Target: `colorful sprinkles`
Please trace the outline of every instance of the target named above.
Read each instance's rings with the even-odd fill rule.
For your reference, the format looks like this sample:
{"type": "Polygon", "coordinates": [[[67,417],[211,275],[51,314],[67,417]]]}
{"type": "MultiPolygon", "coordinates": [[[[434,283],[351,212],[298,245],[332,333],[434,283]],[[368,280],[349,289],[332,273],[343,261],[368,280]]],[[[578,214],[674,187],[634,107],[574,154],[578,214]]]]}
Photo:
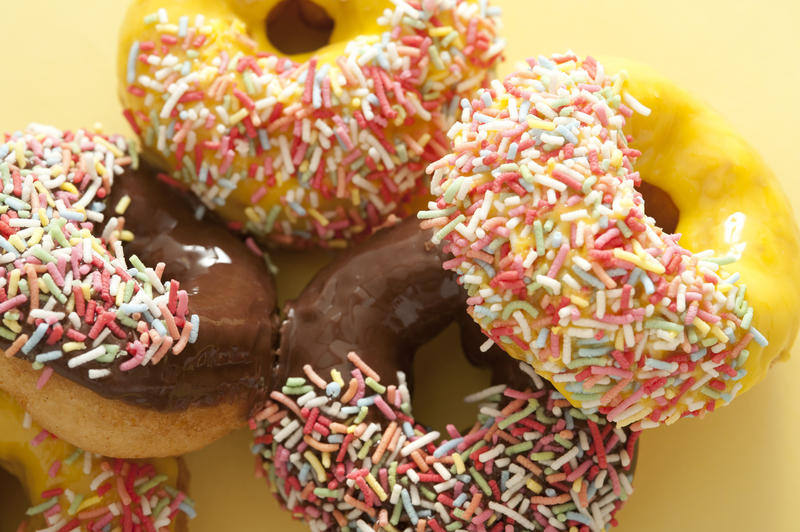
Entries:
{"type": "Polygon", "coordinates": [[[460,273],[460,281],[468,291],[469,312],[495,343],[528,362],[562,389],[573,404],[635,430],[673,423],[684,416],[698,416],[732,400],[740,389],[751,340],[763,346],[767,340],[752,325],[753,310],[745,298],[746,286],[721,266],[734,262],[742,248],[734,246],[728,255],[716,258],[711,250],[695,254],[678,245],[679,235],[665,234],[645,212],[644,200],[636,188],[641,179],[632,164],[641,153],[629,147],[622,127],[635,110],[648,115],[650,111],[625,91],[625,73],[611,76],[592,58],[581,59],[570,53],[547,58],[530,59],[523,69],[479,92],[474,101],[463,100],[461,120],[447,132],[454,145],[453,153],[430,165],[433,194],[439,198],[420,214],[424,226],[439,228],[433,240],[443,242],[454,258],[443,265],[460,273]]]}
{"type": "Polygon", "coordinates": [[[36,504],[27,509],[25,522],[20,525],[18,532],[38,530],[50,532],[91,531],[106,531],[117,530],[125,532],[174,530],[177,517],[181,513],[192,519],[196,516],[193,501],[184,493],[168,483],[168,477],[158,471],[154,463],[106,458],[86,452],[67,444],[57,448],[52,444],[59,439],[42,428],[39,432],[32,424],[31,417],[26,413],[23,422],[23,428],[37,434],[28,442],[33,452],[51,457],[57,456],[48,469],[49,487],[41,493],[36,504]],[[67,484],[67,479],[81,479],[78,485],[86,484],[86,491],[76,490],[76,485],[67,484]]]}
{"type": "Polygon", "coordinates": [[[379,377],[356,353],[350,353],[351,376],[347,384],[341,372],[332,369],[329,381],[306,365],[305,376],[289,378],[281,391],[273,391],[269,401],[250,423],[256,439],[252,450],[258,457],[257,475],[267,475],[283,504],[297,517],[305,519],[313,530],[371,531],[376,530],[488,530],[600,531],[617,524],[613,516],[632,492],[632,466],[638,434],[614,427],[601,416],[582,413],[523,363],[520,369],[530,376],[530,389],[518,391],[499,384],[464,399],[479,404],[480,412],[475,425],[463,433],[450,424],[443,439],[438,431],[428,430],[414,419],[404,373],[398,372],[398,385],[382,385],[379,377]]]}
{"type": "Polygon", "coordinates": [[[162,281],[163,263],[148,268],[135,256],[126,257],[122,244],[134,236],[125,226],[124,212],[131,198],[124,198],[115,206],[105,205],[115,178],[134,162],[123,137],[107,137],[82,130],[63,132],[51,127],[32,125],[24,132],[6,136],[0,146],[0,178],[2,185],[0,212],[0,300],[0,344],[6,357],[16,356],[30,361],[36,369],[43,369],[38,386],[43,387],[52,372],[51,363],[66,358],[68,367],[87,371],[89,378],[101,379],[111,374],[112,365],[127,372],[141,365],[156,364],[168,353],[178,354],[198,337],[199,317],[187,313],[188,296],[176,280],[162,281]]]}
{"type": "Polygon", "coordinates": [[[123,98],[124,114],[146,147],[166,157],[175,179],[188,185],[209,208],[219,211],[233,226],[281,245],[343,247],[354,236],[367,235],[393,214],[410,215],[408,202],[428,194],[424,165],[446,154],[449,144],[442,132],[456,114],[459,98],[485,83],[490,69],[500,60],[505,43],[497,37],[499,9],[487,6],[485,0],[393,0],[377,22],[385,30],[380,35],[361,36],[347,43],[341,55],[327,61],[330,49],[302,64],[258,50],[242,21],[199,16],[170,18],[165,8],[145,17],[141,38],[130,45],[123,98]]]}

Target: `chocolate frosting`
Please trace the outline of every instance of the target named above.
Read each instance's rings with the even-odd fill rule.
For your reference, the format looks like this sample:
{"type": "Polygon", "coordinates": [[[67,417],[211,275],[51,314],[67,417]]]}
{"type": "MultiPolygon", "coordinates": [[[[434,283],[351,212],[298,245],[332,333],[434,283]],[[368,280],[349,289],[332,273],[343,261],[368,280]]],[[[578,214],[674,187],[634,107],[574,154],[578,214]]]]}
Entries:
{"type": "Polygon", "coordinates": [[[273,365],[272,389],[279,389],[287,377],[303,375],[302,366],[310,363],[318,373],[327,374],[331,369],[346,370],[350,365],[346,355],[353,350],[381,375],[383,384],[396,382],[396,371],[405,371],[411,385],[414,352],[455,320],[459,323],[464,351],[471,364],[492,367],[494,381],[524,388],[527,377],[516,368],[517,362],[496,347],[483,354],[478,347],[485,339],[480,329],[466,313],[465,293],[453,273],[441,269],[445,257],[441,250],[430,242],[431,232],[420,230],[418,219],[408,219],[391,228],[381,230],[365,242],[345,253],[319,272],[299,297],[285,306],[279,346],[273,365]]]}
{"type": "MultiPolygon", "coordinates": [[[[220,223],[209,219],[196,220],[192,199],[156,180],[154,171],[127,171],[116,177],[106,206],[106,219],[113,215],[114,206],[127,194],[132,200],[124,215],[126,228],[134,233],[135,239],[124,247],[126,256],[137,255],[146,265],[153,266],[162,261],[166,264],[163,279],[176,279],[188,294],[189,311],[200,316],[199,337],[178,355],[167,354],[157,365],[139,366],[129,371],[121,371],[120,366],[128,357],[120,357],[112,364],[91,363],[72,369],[67,366],[68,356],[49,363],[55,372],[109,399],[118,399],[134,405],[165,411],[182,410],[191,405],[213,405],[233,394],[247,393],[256,401],[265,393],[264,366],[268,363],[277,327],[276,292],[272,278],[262,261],[220,223]],[[87,370],[92,368],[109,368],[112,375],[99,379],[89,379],[87,370]]],[[[130,339],[120,339],[110,335],[105,342],[116,342],[123,348],[130,339]]],[[[28,356],[32,360],[39,348],[28,356]]]]}

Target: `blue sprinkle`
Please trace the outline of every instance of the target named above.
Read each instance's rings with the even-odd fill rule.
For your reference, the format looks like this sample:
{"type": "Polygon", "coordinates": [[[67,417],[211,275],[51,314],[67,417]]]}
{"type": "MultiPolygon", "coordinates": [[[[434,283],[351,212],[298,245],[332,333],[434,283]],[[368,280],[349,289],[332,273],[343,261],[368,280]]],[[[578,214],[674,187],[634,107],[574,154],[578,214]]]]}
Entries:
{"type": "Polygon", "coordinates": [[[360,408],[356,406],[344,406],[346,407],[342,407],[340,411],[345,415],[347,416],[356,414],[360,412],[360,408]]]}
{"type": "Polygon", "coordinates": [[[232,180],[224,178],[217,179],[217,183],[220,187],[232,190],[236,188],[236,186],[232,180]]]}
{"type": "Polygon", "coordinates": [[[593,275],[588,273],[577,266],[573,265],[571,269],[576,275],[591,286],[600,290],[604,290],[605,286],[602,282],[593,275]]]}
{"type": "Polygon", "coordinates": [[[190,333],[189,343],[194,343],[197,339],[199,331],[199,317],[196,313],[191,316],[190,322],[192,326],[192,329],[190,333]]]}
{"type": "Polygon", "coordinates": [[[530,109],[530,101],[525,100],[520,104],[519,113],[519,119],[522,123],[528,117],[530,109]]]}
{"type": "Polygon", "coordinates": [[[767,347],[768,343],[767,339],[763,335],[763,334],[754,327],[751,326],[749,331],[753,336],[755,342],[762,347],[767,347]]]}
{"type": "Polygon", "coordinates": [[[534,347],[540,349],[545,347],[546,345],[549,334],[549,329],[545,328],[541,328],[539,332],[537,339],[535,342],[534,347]]]}
{"type": "Polygon", "coordinates": [[[475,262],[484,269],[490,278],[494,278],[495,276],[495,271],[493,267],[489,264],[479,259],[474,259],[475,262]]]}
{"type": "Polygon", "coordinates": [[[518,145],[515,141],[509,147],[506,157],[507,160],[513,160],[515,159],[517,155],[518,145]]]}
{"type": "Polygon", "coordinates": [[[17,211],[26,210],[30,210],[30,206],[26,203],[12,196],[6,196],[3,201],[12,209],[17,211]]]}
{"type": "Polygon", "coordinates": [[[674,366],[673,367],[673,363],[671,363],[656,359],[647,357],[645,363],[645,365],[656,369],[668,371],[672,371],[674,366]]]}
{"type": "Polygon", "coordinates": [[[723,281],[721,282],[729,284],[733,284],[739,280],[740,278],[740,274],[739,272],[735,272],[735,273],[723,281]]]}
{"type": "Polygon", "coordinates": [[[39,324],[28,340],[23,346],[20,350],[25,354],[29,354],[32,349],[41,341],[49,327],[47,323],[43,322],[44,323],[39,324]]]}
{"type": "Polygon", "coordinates": [[[586,516],[580,513],[572,511],[567,511],[565,515],[566,515],[567,520],[577,521],[585,525],[590,527],[594,527],[595,523],[590,519],[586,516]]]}
{"type": "MultiPolygon", "coordinates": [[[[470,110],[472,109],[470,102],[467,98],[462,98],[460,104],[463,109],[470,110]]],[[[0,155],[0,157],[4,157],[4,155],[0,155]]]]}
{"type": "Polygon", "coordinates": [[[8,155],[9,151],[8,145],[4,144],[0,146],[0,159],[4,158],[8,155]]]}
{"type": "Polygon", "coordinates": [[[582,357],[589,357],[604,356],[612,351],[612,346],[604,346],[600,347],[583,347],[579,348],[577,352],[577,356],[582,357]]]}
{"type": "Polygon", "coordinates": [[[55,350],[49,352],[38,354],[35,358],[35,362],[42,363],[59,359],[63,356],[62,350],[55,350]]]}
{"type": "Polygon", "coordinates": [[[68,220],[77,221],[85,221],[86,219],[85,215],[81,212],[73,211],[65,209],[59,209],[59,214],[64,218],[68,220]]]}
{"type": "Polygon", "coordinates": [[[208,166],[204,163],[201,167],[198,174],[198,180],[201,184],[206,182],[209,170],[208,166]]]}
{"type": "Polygon", "coordinates": [[[130,84],[134,83],[135,79],[136,67],[136,61],[138,57],[139,53],[139,42],[135,40],[130,49],[129,53],[127,65],[127,83],[130,84]]]}
{"type": "Polygon", "coordinates": [[[188,16],[181,16],[179,19],[179,25],[178,36],[181,37],[185,37],[187,33],[188,23],[188,16]]]}
{"type": "Polygon", "coordinates": [[[463,491],[459,496],[454,499],[453,504],[454,506],[459,507],[463,505],[467,500],[467,494],[463,491]]]}
{"type": "Polygon", "coordinates": [[[147,306],[144,304],[137,304],[125,303],[120,306],[119,309],[121,311],[125,314],[130,315],[134,313],[139,313],[147,311],[147,306]]]}
{"type": "Polygon", "coordinates": [[[402,427],[405,434],[408,438],[414,437],[414,433],[413,428],[409,422],[405,421],[402,427]]]}
{"type": "Polygon", "coordinates": [[[645,275],[641,275],[641,282],[647,294],[652,294],[655,290],[653,283],[649,277],[648,275],[644,274],[645,275]]]}
{"type": "Polygon", "coordinates": [[[436,458],[440,458],[447,455],[451,451],[457,447],[463,440],[462,437],[447,441],[441,444],[434,452],[433,456],[436,458]]]}
{"type": "Polygon", "coordinates": [[[691,361],[696,362],[705,357],[707,351],[706,347],[701,349],[691,354],[690,357],[691,361]]]}
{"type": "Polygon", "coordinates": [[[737,381],[741,379],[748,374],[747,370],[743,369],[739,369],[736,376],[735,376],[730,380],[737,381]]]}
{"type": "Polygon", "coordinates": [[[259,141],[262,149],[266,150],[272,147],[270,142],[265,128],[258,128],[259,141]]]}
{"type": "Polygon", "coordinates": [[[327,384],[326,389],[326,395],[329,397],[337,397],[341,390],[341,386],[337,382],[333,381],[327,384]]]}
{"type": "Polygon", "coordinates": [[[307,462],[302,465],[300,472],[298,474],[298,479],[303,486],[306,483],[308,475],[310,472],[310,466],[307,462]]]}
{"type": "Polygon", "coordinates": [[[371,93],[367,95],[366,100],[371,104],[376,107],[380,107],[380,102],[377,97],[377,96],[371,93]]]}
{"type": "Polygon", "coordinates": [[[304,216],[306,215],[306,211],[302,206],[297,203],[293,201],[288,201],[287,204],[300,216],[304,216]]]}
{"type": "Polygon", "coordinates": [[[543,67],[547,69],[551,69],[551,70],[556,68],[556,64],[546,57],[540,55],[537,59],[538,63],[543,67]]]}
{"type": "Polygon", "coordinates": [[[152,324],[153,326],[161,336],[165,336],[168,335],[167,329],[166,329],[161,320],[153,320],[152,324]]]}
{"type": "Polygon", "coordinates": [[[344,436],[340,434],[332,434],[327,437],[327,441],[330,443],[342,443],[344,440],[344,436]]]}
{"type": "Polygon", "coordinates": [[[482,101],[486,107],[491,107],[491,106],[493,102],[491,96],[489,92],[485,90],[482,90],[480,96],[482,101]]]}
{"type": "Polygon", "coordinates": [[[188,75],[191,71],[191,65],[189,61],[188,60],[183,62],[181,70],[181,74],[184,76],[188,75]]]}
{"type": "Polygon", "coordinates": [[[371,396],[362,398],[357,401],[357,406],[360,407],[367,407],[372,406],[375,402],[375,395],[371,396]]]}
{"type": "Polygon", "coordinates": [[[16,248],[9,243],[3,236],[0,236],[0,248],[1,248],[10,253],[16,256],[19,256],[19,253],[16,248]]]}
{"type": "Polygon", "coordinates": [[[570,143],[575,144],[579,143],[577,137],[565,127],[562,125],[560,125],[555,128],[555,132],[559,133],[563,137],[570,143]]]}
{"type": "Polygon", "coordinates": [[[495,119],[485,114],[477,112],[473,114],[474,121],[475,120],[481,123],[487,123],[491,122],[495,119]]]}
{"type": "Polygon", "coordinates": [[[251,450],[251,454],[255,455],[259,455],[262,451],[266,449],[266,446],[263,444],[255,444],[257,445],[252,445],[250,449],[251,450]]]}
{"type": "Polygon", "coordinates": [[[622,268],[611,268],[613,269],[606,270],[606,273],[611,277],[625,276],[628,272],[629,271],[622,268]]]}
{"type": "Polygon", "coordinates": [[[185,502],[182,502],[179,506],[178,508],[186,514],[189,518],[190,519],[194,519],[197,515],[197,514],[195,510],[192,506],[185,502]]]}
{"type": "Polygon", "coordinates": [[[411,522],[415,527],[418,521],[418,516],[414,507],[411,502],[411,498],[409,493],[407,489],[403,488],[401,495],[402,502],[411,522]]]}

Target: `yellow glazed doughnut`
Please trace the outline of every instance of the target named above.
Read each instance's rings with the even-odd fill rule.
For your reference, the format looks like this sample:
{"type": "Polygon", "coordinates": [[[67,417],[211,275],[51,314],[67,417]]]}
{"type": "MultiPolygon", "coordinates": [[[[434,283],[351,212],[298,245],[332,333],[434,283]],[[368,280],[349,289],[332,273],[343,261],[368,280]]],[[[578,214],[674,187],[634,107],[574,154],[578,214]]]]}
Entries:
{"type": "Polygon", "coordinates": [[[0,390],[0,466],[18,477],[25,488],[31,505],[18,531],[49,530],[64,532],[113,529],[127,532],[136,530],[182,531],[186,529],[186,516],[193,517],[195,513],[192,502],[183,491],[188,483],[188,475],[180,459],[171,458],[148,461],[128,461],[106,458],[83,451],[56,437],[33,423],[30,416],[8,395],[0,390]]]}
{"type": "Polygon", "coordinates": [[[209,207],[235,226],[278,245],[342,247],[354,236],[367,235],[393,214],[404,216],[414,212],[428,192],[423,166],[445,154],[448,144],[443,134],[454,115],[459,97],[485,84],[490,71],[499,60],[505,45],[497,36],[499,10],[476,0],[298,1],[295,6],[276,0],[146,0],[133,2],[122,25],[118,59],[119,95],[129,122],[144,144],[145,154],[186,185],[209,207]],[[280,10],[294,9],[317,34],[327,26],[322,7],[331,17],[333,26],[329,44],[311,53],[283,54],[267,39],[267,19],[280,10]]]}
{"type": "Polygon", "coordinates": [[[798,233],[788,204],[775,178],[758,155],[714,112],[647,68],[623,61],[615,61],[612,77],[592,58],[581,60],[569,54],[535,60],[463,105],[462,120],[449,131],[455,151],[431,166],[433,192],[440,198],[419,214],[425,225],[441,228],[433,240],[444,240],[453,258],[444,265],[457,271],[469,294],[470,313],[492,339],[516,358],[527,360],[575,405],[604,414],[612,421],[635,430],[674,422],[684,416],[699,416],[727,403],[762,379],[774,361],[787,358],[798,328],[800,301],[798,233]]]}

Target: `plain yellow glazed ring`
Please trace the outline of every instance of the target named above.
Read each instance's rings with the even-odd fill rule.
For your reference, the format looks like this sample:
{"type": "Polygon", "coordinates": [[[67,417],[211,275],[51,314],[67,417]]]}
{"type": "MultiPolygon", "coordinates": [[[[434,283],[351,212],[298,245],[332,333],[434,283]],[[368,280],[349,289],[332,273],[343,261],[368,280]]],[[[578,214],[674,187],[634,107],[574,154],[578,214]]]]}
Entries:
{"type": "Polygon", "coordinates": [[[62,531],[111,529],[125,531],[138,530],[185,531],[187,518],[195,515],[193,504],[183,491],[188,483],[188,475],[180,459],[171,458],[148,461],[128,461],[106,458],[83,451],[60,439],[34,424],[28,414],[5,392],[0,391],[0,466],[19,478],[26,490],[32,505],[26,512],[26,522],[17,530],[28,531],[48,529],[62,531]]]}
{"type": "Polygon", "coordinates": [[[129,122],[141,139],[147,156],[166,168],[228,222],[274,244],[298,247],[313,245],[341,248],[352,238],[367,235],[393,215],[405,216],[417,210],[428,190],[423,166],[446,153],[447,141],[442,132],[448,127],[460,97],[485,84],[505,45],[497,36],[499,10],[476,0],[302,1],[289,5],[279,1],[144,0],[132,3],[122,26],[118,59],[119,95],[129,122]],[[333,24],[330,43],[313,52],[286,55],[270,43],[266,29],[273,13],[294,7],[316,36],[326,27],[325,9],[333,24]]]}
{"type": "Polygon", "coordinates": [[[513,356],[528,361],[575,405],[607,415],[609,420],[636,430],[675,422],[683,416],[699,416],[730,401],[762,379],[773,362],[787,358],[797,331],[800,302],[798,229],[776,179],[759,156],[717,114],[646,67],[618,59],[609,73],[593,59],[567,55],[535,59],[462,106],[462,119],[449,132],[454,152],[429,167],[435,201],[419,214],[426,226],[440,227],[433,240],[446,240],[446,249],[455,257],[444,266],[456,270],[469,293],[469,312],[491,338],[513,356]]]}

